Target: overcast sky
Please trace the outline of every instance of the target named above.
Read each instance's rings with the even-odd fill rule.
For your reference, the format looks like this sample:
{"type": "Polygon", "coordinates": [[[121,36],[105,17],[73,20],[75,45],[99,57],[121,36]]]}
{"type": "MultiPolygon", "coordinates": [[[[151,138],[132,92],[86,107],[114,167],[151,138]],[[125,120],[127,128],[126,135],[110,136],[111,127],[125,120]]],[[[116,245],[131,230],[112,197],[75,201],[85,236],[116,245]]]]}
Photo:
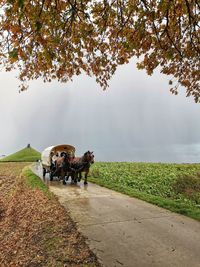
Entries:
{"type": "Polygon", "coordinates": [[[0,149],[0,155],[12,153],[21,149],[30,143],[32,147],[40,151],[50,145],[66,143],[74,145],[77,150],[77,155],[81,155],[87,150],[93,150],[97,161],[144,161],[167,162],[200,162],[200,104],[195,104],[192,98],[186,98],[184,92],[177,96],[170,95],[168,82],[169,78],[156,71],[153,76],[149,76],[143,71],[137,70],[133,60],[130,64],[120,67],[111,81],[109,89],[105,92],[96,84],[95,79],[82,75],[76,78],[72,82],[65,84],[54,82],[48,84],[41,81],[31,82],[28,91],[18,94],[18,81],[15,77],[15,73],[0,73],[0,116],[1,120],[0,149]]]}

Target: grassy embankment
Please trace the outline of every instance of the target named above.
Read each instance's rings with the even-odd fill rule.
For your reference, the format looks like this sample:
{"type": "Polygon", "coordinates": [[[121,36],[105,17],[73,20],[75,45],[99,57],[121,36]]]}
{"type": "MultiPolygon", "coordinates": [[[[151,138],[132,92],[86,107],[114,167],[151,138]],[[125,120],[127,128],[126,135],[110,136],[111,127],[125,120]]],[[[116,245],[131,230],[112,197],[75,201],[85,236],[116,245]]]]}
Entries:
{"type": "Polygon", "coordinates": [[[28,266],[47,267],[54,266],[58,267],[65,266],[71,266],[90,267],[99,266],[96,256],[91,252],[86,244],[85,239],[77,230],[76,226],[64,208],[59,203],[55,196],[48,191],[48,189],[42,181],[26,167],[28,163],[17,163],[0,163],[0,228],[0,267],[15,266],[21,267],[28,266]]]}
{"type": "Polygon", "coordinates": [[[36,150],[30,147],[27,147],[19,151],[0,160],[0,162],[34,162],[40,159],[41,157],[41,153],[36,150]]]}
{"type": "Polygon", "coordinates": [[[102,186],[121,192],[130,196],[135,197],[168,209],[175,212],[180,213],[198,220],[200,220],[200,164],[172,164],[150,163],[95,163],[91,169],[91,175],[89,180],[102,186]]]}

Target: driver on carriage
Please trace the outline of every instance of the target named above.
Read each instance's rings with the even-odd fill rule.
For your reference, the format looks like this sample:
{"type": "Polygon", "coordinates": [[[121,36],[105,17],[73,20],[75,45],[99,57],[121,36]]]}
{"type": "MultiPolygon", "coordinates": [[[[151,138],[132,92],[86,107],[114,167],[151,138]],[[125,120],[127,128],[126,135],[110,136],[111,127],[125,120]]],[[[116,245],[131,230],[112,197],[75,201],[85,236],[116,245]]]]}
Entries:
{"type": "Polygon", "coordinates": [[[54,152],[51,152],[51,161],[53,166],[56,166],[56,162],[59,157],[58,151],[55,155],[54,152]]]}

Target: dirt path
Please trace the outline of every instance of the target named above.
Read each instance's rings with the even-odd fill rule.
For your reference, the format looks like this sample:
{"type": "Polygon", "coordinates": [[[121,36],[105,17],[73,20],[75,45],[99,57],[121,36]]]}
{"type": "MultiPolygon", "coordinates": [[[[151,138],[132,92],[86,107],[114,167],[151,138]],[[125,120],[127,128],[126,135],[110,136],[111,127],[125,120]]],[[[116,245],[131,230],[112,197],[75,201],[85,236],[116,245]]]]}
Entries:
{"type": "MultiPolygon", "coordinates": [[[[74,221],[78,223],[79,230],[87,237],[90,248],[94,251],[104,266],[109,267],[119,266],[132,267],[190,267],[200,267],[200,223],[187,217],[176,214],[145,202],[90,183],[87,187],[84,187],[82,182],[77,185],[67,184],[65,187],[61,182],[57,181],[49,182],[47,177],[47,182],[51,191],[58,196],[60,203],[69,210],[74,221]]],[[[41,175],[41,169],[37,166],[37,174],[41,175]]]]}

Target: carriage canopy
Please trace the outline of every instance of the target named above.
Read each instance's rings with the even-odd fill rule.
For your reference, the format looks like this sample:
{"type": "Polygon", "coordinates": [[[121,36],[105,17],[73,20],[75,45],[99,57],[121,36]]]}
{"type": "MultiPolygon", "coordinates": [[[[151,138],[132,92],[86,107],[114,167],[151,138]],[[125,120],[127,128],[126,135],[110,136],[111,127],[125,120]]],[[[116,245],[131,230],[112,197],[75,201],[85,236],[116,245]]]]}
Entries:
{"type": "Polygon", "coordinates": [[[71,145],[63,144],[59,145],[53,146],[48,147],[43,151],[41,155],[42,165],[47,166],[51,166],[51,160],[52,154],[61,153],[61,152],[65,152],[72,155],[73,157],[75,154],[75,147],[71,145]]]}

